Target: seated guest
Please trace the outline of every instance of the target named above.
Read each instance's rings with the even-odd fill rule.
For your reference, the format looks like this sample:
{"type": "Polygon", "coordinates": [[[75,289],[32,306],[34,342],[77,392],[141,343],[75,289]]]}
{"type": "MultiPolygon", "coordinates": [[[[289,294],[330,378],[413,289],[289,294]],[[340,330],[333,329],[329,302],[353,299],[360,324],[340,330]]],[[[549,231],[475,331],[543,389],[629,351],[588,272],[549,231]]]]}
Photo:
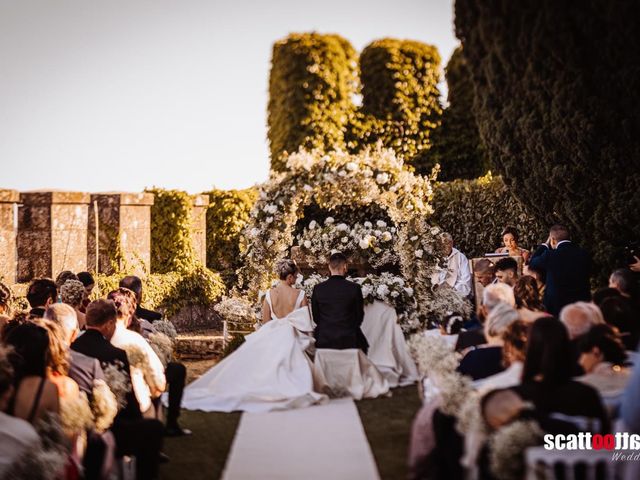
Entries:
{"type": "Polygon", "coordinates": [[[49,336],[46,329],[29,321],[7,330],[5,338],[6,345],[12,348],[9,358],[14,371],[14,394],[10,402],[7,412],[32,424],[49,412],[59,414],[59,406],[58,391],[56,385],[47,378],[47,361],[50,355],[49,336]]]}
{"type": "Polygon", "coordinates": [[[126,288],[134,292],[136,299],[136,309],[135,314],[139,319],[143,319],[151,322],[162,319],[162,315],[161,313],[146,309],[142,307],[143,291],[143,285],[141,279],[136,276],[128,276],[120,280],[119,287],[126,288]]]}
{"type": "Polygon", "coordinates": [[[165,390],[166,382],[162,363],[150,345],[140,334],[127,329],[129,322],[135,311],[135,296],[131,290],[120,288],[109,293],[107,298],[113,301],[117,309],[117,319],[115,331],[110,341],[113,345],[126,351],[131,348],[137,348],[144,357],[145,369],[137,365],[131,365],[133,388],[143,413],[153,418],[156,413],[152,407],[152,400],[160,396],[165,390]]]}
{"type": "Polygon", "coordinates": [[[515,285],[518,279],[518,265],[516,260],[510,257],[500,259],[495,265],[495,275],[498,282],[504,283],[512,287],[515,285]]]}
{"type": "Polygon", "coordinates": [[[84,286],[80,281],[71,279],[66,281],[60,288],[60,296],[61,302],[71,306],[76,312],[79,329],[84,330],[85,326],[85,314],[80,311],[80,308],[85,297],[85,290],[84,286]]]}
{"type": "Polygon", "coordinates": [[[503,349],[503,344],[502,335],[508,326],[519,319],[517,311],[507,304],[502,303],[493,308],[484,325],[484,330],[487,341],[487,345],[482,345],[468,352],[461,361],[458,370],[461,374],[469,376],[474,380],[485,378],[489,376],[494,375],[504,370],[502,353],[503,349]]]}
{"type": "Polygon", "coordinates": [[[516,307],[521,319],[531,323],[539,317],[548,315],[545,310],[540,297],[537,282],[532,276],[523,276],[518,279],[513,290],[516,302],[516,307]]]}
{"type": "Polygon", "coordinates": [[[622,297],[618,289],[609,287],[605,287],[597,290],[593,293],[592,298],[592,302],[599,307],[605,299],[616,297],[622,297]]]}
{"type": "Polygon", "coordinates": [[[560,320],[566,327],[570,340],[572,341],[587,333],[593,326],[604,323],[604,318],[599,308],[594,304],[586,302],[576,302],[565,306],[560,313],[560,320]]]}
{"type": "Polygon", "coordinates": [[[7,286],[0,282],[0,328],[2,328],[10,319],[11,310],[10,306],[12,298],[11,290],[7,286]]]}
{"type": "Polygon", "coordinates": [[[522,384],[512,388],[523,400],[533,402],[537,411],[544,415],[555,413],[571,416],[585,417],[598,420],[601,428],[597,429],[600,433],[609,431],[609,419],[598,393],[594,388],[583,383],[571,380],[573,363],[568,333],[563,323],[551,317],[545,317],[535,321],[531,328],[525,361],[523,369],[522,384]]]}
{"type": "MultiPolygon", "coordinates": [[[[186,381],[186,368],[181,362],[168,362],[165,371],[166,382],[168,383],[168,405],[165,435],[170,436],[191,435],[191,430],[181,428],[178,423],[181,402],[186,381]]],[[[140,333],[144,336],[156,332],[151,322],[163,319],[161,313],[143,308],[140,303],[143,297],[143,287],[141,279],[136,276],[127,276],[120,281],[120,287],[131,290],[135,295],[135,299],[136,305],[133,319],[139,319],[140,323],[140,333]]]]}
{"type": "Polygon", "coordinates": [[[13,394],[13,369],[9,361],[6,349],[0,347],[0,478],[4,478],[4,474],[11,464],[24,454],[34,450],[38,445],[40,441],[39,437],[32,425],[23,419],[9,415],[5,413],[10,404],[10,400],[13,394]]]}
{"type": "Polygon", "coordinates": [[[477,261],[473,267],[473,271],[475,284],[475,293],[478,303],[481,301],[484,288],[491,284],[496,282],[495,275],[494,264],[488,259],[483,258],[477,261]]]}
{"type": "Polygon", "coordinates": [[[541,269],[534,267],[530,265],[523,265],[523,276],[531,276],[536,280],[539,294],[541,299],[544,298],[545,288],[545,281],[546,281],[544,273],[541,269]]]}
{"type": "MultiPolygon", "coordinates": [[[[488,286],[484,289],[482,302],[478,310],[478,317],[483,324],[493,308],[502,302],[515,308],[515,300],[512,288],[505,284],[496,283],[488,286]]],[[[482,328],[462,332],[459,334],[455,349],[460,351],[473,346],[486,343],[486,339],[482,328]]]]}
{"type": "Polygon", "coordinates": [[[637,278],[631,270],[627,269],[616,269],[611,275],[609,279],[609,287],[618,290],[622,296],[631,300],[634,305],[637,305],[640,295],[637,278]]]}
{"type": "Polygon", "coordinates": [[[470,265],[468,259],[460,251],[453,247],[453,240],[451,235],[447,233],[443,233],[442,238],[447,258],[447,268],[443,269],[432,278],[433,285],[446,285],[454,289],[463,296],[469,296],[472,288],[470,265]]]}
{"type": "Polygon", "coordinates": [[[50,278],[39,278],[32,280],[28,288],[26,297],[31,307],[30,316],[34,318],[42,318],[47,307],[51,304],[56,303],[58,295],[56,284],[50,278]]]}
{"type": "Polygon", "coordinates": [[[522,256],[524,263],[527,263],[530,255],[530,252],[527,250],[518,246],[518,235],[516,229],[513,227],[506,227],[501,234],[504,246],[497,249],[495,253],[508,253],[511,257],[522,256]]]}
{"type": "Polygon", "coordinates": [[[116,439],[118,455],[134,455],[136,459],[136,478],[145,479],[157,479],[159,461],[162,444],[162,424],[156,419],[142,419],[139,405],[130,383],[130,368],[128,359],[125,351],[112,345],[109,341],[116,330],[117,310],[113,301],[107,300],[95,300],[88,305],[86,314],[87,330],[72,345],[72,349],[98,359],[104,367],[109,366],[115,366],[123,369],[124,377],[129,385],[125,406],[118,413],[111,429],[116,439]]]}
{"type": "Polygon", "coordinates": [[[95,281],[91,273],[85,271],[77,274],[78,279],[83,285],[85,289],[85,294],[80,310],[82,313],[86,313],[86,308],[90,302],[90,297],[95,286],[95,281]]]}
{"type": "Polygon", "coordinates": [[[587,334],[582,336],[579,342],[579,348],[581,352],[579,362],[586,374],[576,379],[597,389],[606,405],[610,407],[615,407],[630,378],[630,370],[624,366],[627,356],[619,335],[610,325],[600,324],[593,327],[587,334]]]}
{"type": "Polygon", "coordinates": [[[620,332],[622,341],[627,350],[631,351],[635,351],[638,347],[640,339],[640,321],[629,300],[622,296],[617,297],[611,297],[604,300],[601,304],[600,308],[605,322],[615,328],[620,332]]]}
{"type": "Polygon", "coordinates": [[[551,227],[547,241],[539,247],[531,258],[529,266],[544,273],[546,286],[543,301],[547,311],[553,315],[558,315],[563,306],[579,301],[589,301],[591,297],[590,290],[590,279],[591,261],[588,253],[570,240],[569,231],[564,225],[557,224],[551,227]]]}
{"type": "Polygon", "coordinates": [[[502,353],[502,360],[505,370],[496,374],[474,382],[474,385],[480,393],[484,393],[494,389],[511,387],[520,383],[520,382],[526,351],[528,333],[530,325],[526,322],[521,320],[517,320],[508,325],[502,334],[502,340],[503,344],[502,353]]]}
{"type": "MultiPolygon", "coordinates": [[[[84,391],[88,396],[92,395],[93,391],[94,380],[104,380],[104,374],[99,361],[95,358],[87,356],[74,350],[69,350],[69,369],[68,374],[78,385],[81,391],[84,391]]],[[[58,303],[50,306],[46,310],[44,318],[56,324],[60,325],[63,331],[63,340],[68,350],[77,337],[78,333],[78,324],[75,310],[69,305],[62,303],[58,303]]]]}

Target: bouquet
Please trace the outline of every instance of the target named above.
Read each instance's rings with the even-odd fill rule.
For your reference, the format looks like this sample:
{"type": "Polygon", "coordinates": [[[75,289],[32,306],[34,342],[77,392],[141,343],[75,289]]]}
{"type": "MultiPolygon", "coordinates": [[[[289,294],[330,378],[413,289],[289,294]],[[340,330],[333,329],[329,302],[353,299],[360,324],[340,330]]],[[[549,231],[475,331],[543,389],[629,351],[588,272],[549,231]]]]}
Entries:
{"type": "Polygon", "coordinates": [[[114,395],[116,400],[118,409],[125,407],[127,402],[126,396],[131,390],[131,384],[129,378],[129,373],[124,371],[124,365],[119,361],[114,364],[103,364],[103,370],[106,382],[110,390],[114,395]]]}

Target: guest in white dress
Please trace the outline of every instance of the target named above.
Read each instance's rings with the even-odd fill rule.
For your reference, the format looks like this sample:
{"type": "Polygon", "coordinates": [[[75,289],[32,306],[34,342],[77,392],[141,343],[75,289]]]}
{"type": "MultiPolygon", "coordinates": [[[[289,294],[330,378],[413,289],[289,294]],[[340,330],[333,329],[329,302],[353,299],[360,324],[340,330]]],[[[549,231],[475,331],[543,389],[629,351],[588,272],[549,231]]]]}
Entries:
{"type": "Polygon", "coordinates": [[[311,363],[305,351],[314,344],[312,333],[314,328],[304,291],[294,289],[298,268],[294,261],[286,259],[278,263],[277,268],[280,282],[266,294],[263,306],[263,324],[258,331],[247,336],[245,343],[198,379],[186,387],[183,398],[182,408],[194,410],[231,412],[235,411],[262,412],[304,407],[325,401],[327,397],[314,391],[311,363]]]}

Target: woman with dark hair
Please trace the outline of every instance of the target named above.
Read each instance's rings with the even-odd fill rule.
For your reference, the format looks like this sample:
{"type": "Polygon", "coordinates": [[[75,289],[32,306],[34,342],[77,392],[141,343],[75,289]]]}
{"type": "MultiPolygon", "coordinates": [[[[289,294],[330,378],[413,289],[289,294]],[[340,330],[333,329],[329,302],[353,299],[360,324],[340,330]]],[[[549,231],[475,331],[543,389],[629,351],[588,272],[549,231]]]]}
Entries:
{"type": "Polygon", "coordinates": [[[568,333],[563,323],[551,316],[535,320],[531,328],[523,370],[522,384],[513,388],[523,399],[533,402],[537,410],[544,414],[558,413],[570,416],[586,417],[599,420],[600,424],[599,432],[609,431],[609,420],[598,393],[594,388],[571,378],[574,367],[568,333]]]}
{"type": "Polygon", "coordinates": [[[613,407],[619,403],[620,397],[625,388],[630,376],[630,371],[625,365],[627,357],[624,346],[617,331],[608,324],[600,324],[593,327],[587,334],[580,338],[578,345],[581,354],[579,362],[586,374],[577,378],[577,380],[592,386],[598,390],[607,406],[613,407]]]}
{"type": "Polygon", "coordinates": [[[501,235],[504,246],[497,249],[495,253],[500,253],[504,254],[507,253],[511,256],[522,256],[524,263],[527,263],[530,255],[529,251],[518,246],[518,235],[517,231],[514,227],[508,226],[502,231],[501,235]]]}
{"type": "Polygon", "coordinates": [[[513,290],[516,303],[516,308],[522,320],[529,322],[533,322],[537,319],[544,316],[548,316],[541,300],[538,283],[534,277],[526,275],[519,278],[516,283],[513,290]]]}
{"type": "Polygon", "coordinates": [[[5,344],[13,348],[9,358],[14,370],[14,384],[15,392],[10,404],[9,413],[33,423],[47,412],[59,413],[58,389],[47,377],[47,365],[50,356],[49,337],[47,329],[30,322],[16,325],[6,333],[5,344]]]}
{"type": "Polygon", "coordinates": [[[621,335],[621,339],[626,349],[630,351],[636,351],[640,340],[640,321],[637,316],[630,300],[621,296],[616,297],[612,296],[603,300],[600,304],[600,309],[606,324],[610,325],[618,330],[621,335]]]}

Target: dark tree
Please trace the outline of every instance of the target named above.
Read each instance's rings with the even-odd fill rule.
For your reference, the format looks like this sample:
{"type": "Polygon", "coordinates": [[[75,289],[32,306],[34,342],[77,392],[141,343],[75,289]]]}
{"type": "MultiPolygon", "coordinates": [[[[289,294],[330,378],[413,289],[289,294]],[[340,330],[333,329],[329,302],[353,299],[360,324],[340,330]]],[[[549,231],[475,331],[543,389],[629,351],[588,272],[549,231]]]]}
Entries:
{"type": "Polygon", "coordinates": [[[638,106],[640,98],[640,43],[638,39],[639,16],[637,2],[629,0],[593,0],[571,1],[543,0],[455,0],[456,32],[462,43],[464,56],[471,72],[475,91],[474,108],[480,134],[492,160],[513,192],[529,209],[546,222],[562,221],[569,225],[575,236],[589,248],[604,272],[610,269],[625,242],[640,238],[640,121],[638,106]]]}
{"type": "Polygon", "coordinates": [[[448,105],[443,114],[441,124],[432,134],[432,145],[430,149],[423,152],[414,163],[417,170],[423,174],[428,174],[436,163],[440,164],[439,180],[446,181],[456,179],[470,179],[482,176],[489,170],[489,162],[481,141],[473,112],[473,86],[470,73],[463,56],[461,47],[457,47],[444,70],[448,88],[448,105]]]}

